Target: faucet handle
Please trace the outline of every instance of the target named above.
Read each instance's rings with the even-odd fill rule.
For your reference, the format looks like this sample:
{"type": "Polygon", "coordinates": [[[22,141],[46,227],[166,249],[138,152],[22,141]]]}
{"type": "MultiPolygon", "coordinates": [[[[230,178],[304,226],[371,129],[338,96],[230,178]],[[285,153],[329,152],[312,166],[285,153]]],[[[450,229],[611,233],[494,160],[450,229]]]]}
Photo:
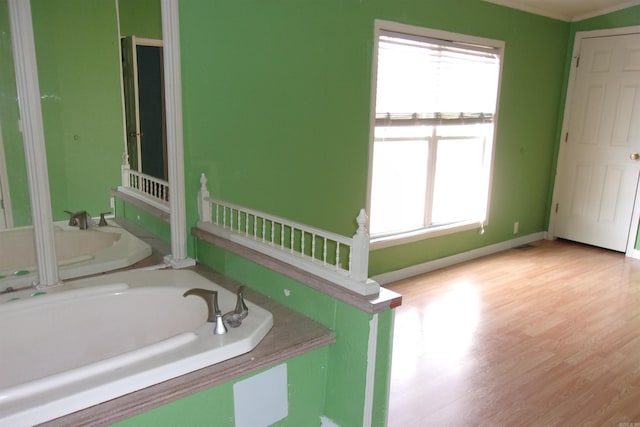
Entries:
{"type": "Polygon", "coordinates": [[[214,332],[215,335],[221,335],[227,333],[227,329],[224,323],[218,304],[218,292],[211,290],[199,288],[192,288],[183,293],[183,297],[186,297],[190,295],[196,295],[204,299],[207,305],[208,311],[208,315],[207,322],[215,323],[214,332]]]}
{"type": "Polygon", "coordinates": [[[105,213],[100,213],[100,218],[98,226],[107,226],[108,224],[106,220],[105,215],[111,214],[111,212],[103,212],[105,213]]]}
{"type": "Polygon", "coordinates": [[[223,316],[223,320],[225,324],[233,328],[237,328],[242,324],[242,320],[248,316],[248,308],[244,301],[244,294],[245,286],[240,286],[237,292],[237,299],[235,309],[232,311],[227,313],[223,316]]]}
{"type": "Polygon", "coordinates": [[[248,313],[248,308],[245,303],[244,298],[244,294],[245,286],[243,285],[238,289],[237,294],[237,298],[236,305],[234,311],[234,313],[239,314],[241,319],[243,319],[247,317],[248,313]]]}

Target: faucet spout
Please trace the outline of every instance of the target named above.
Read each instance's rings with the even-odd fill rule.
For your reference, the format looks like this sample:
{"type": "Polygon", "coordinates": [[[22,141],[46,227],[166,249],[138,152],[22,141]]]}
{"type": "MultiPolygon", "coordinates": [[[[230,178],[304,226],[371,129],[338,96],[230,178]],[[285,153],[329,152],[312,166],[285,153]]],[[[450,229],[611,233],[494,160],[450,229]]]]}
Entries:
{"type": "Polygon", "coordinates": [[[215,323],[214,330],[214,335],[221,335],[227,333],[227,329],[223,321],[221,312],[218,305],[218,292],[206,289],[198,288],[192,288],[183,293],[183,297],[186,297],[190,295],[195,295],[201,297],[206,302],[208,310],[208,315],[207,322],[215,323]]]}
{"type": "Polygon", "coordinates": [[[78,226],[80,230],[84,230],[88,229],[89,220],[88,222],[89,215],[86,211],[82,211],[74,213],[69,211],[64,211],[70,215],[69,222],[68,224],[71,226],[78,226]]]}

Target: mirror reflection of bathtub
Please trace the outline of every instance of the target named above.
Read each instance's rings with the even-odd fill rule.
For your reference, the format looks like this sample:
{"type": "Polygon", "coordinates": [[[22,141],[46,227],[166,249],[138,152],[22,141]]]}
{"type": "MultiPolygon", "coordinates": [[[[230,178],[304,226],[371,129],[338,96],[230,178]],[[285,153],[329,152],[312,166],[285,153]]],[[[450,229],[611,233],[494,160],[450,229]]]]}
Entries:
{"type": "Polygon", "coordinates": [[[190,270],[131,270],[71,282],[64,286],[49,289],[32,297],[33,289],[0,295],[0,360],[3,373],[0,377],[0,425],[22,426],[40,423],[220,362],[250,351],[266,336],[273,324],[273,314],[246,300],[249,313],[238,328],[230,328],[225,335],[213,335],[213,323],[207,323],[208,310],[203,298],[183,297],[184,291],[196,287],[218,291],[220,309],[224,312],[235,308],[236,294],[190,270]]]}
{"type": "MultiPolygon", "coordinates": [[[[59,276],[61,280],[101,273],[130,266],[151,255],[152,251],[151,246],[109,220],[109,225],[100,227],[95,225],[86,230],[80,230],[76,227],[69,226],[66,221],[55,222],[54,229],[56,252],[59,268],[59,276]]],[[[9,287],[14,288],[31,285],[37,278],[35,252],[33,242],[33,228],[29,226],[3,230],[0,231],[0,263],[0,293],[9,287]]]]}

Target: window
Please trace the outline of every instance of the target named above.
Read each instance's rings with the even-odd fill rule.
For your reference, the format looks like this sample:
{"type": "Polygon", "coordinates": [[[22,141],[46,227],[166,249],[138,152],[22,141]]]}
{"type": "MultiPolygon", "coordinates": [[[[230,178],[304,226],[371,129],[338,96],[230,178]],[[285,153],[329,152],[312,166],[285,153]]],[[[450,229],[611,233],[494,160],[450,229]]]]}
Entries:
{"type": "Polygon", "coordinates": [[[429,234],[448,232],[484,225],[487,220],[496,110],[498,96],[502,42],[377,21],[375,99],[370,190],[370,229],[374,244],[419,237],[429,234]]]}

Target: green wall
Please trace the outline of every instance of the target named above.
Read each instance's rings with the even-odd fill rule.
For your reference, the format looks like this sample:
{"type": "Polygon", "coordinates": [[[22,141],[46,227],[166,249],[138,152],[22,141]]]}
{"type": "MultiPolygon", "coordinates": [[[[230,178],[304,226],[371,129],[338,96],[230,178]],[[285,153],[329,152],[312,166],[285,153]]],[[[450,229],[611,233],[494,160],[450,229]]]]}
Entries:
{"type": "MultiPolygon", "coordinates": [[[[216,387],[208,389],[185,398],[168,404],[115,424],[121,427],[138,427],[142,426],[167,427],[183,426],[194,427],[235,427],[233,396],[233,384],[249,377],[249,375],[216,387]]],[[[319,425],[319,414],[322,408],[326,391],[323,385],[324,372],[326,368],[327,348],[322,348],[286,362],[287,368],[289,411],[288,417],[275,425],[295,427],[319,425]]]]}
{"type": "Polygon", "coordinates": [[[159,0],[134,0],[121,1],[117,10],[115,0],[32,0],[32,8],[42,104],[53,215],[55,220],[66,218],[65,210],[75,211],[86,210],[94,216],[111,210],[109,203],[112,189],[120,185],[120,167],[124,145],[124,137],[119,38],[117,13],[120,12],[122,34],[135,34],[142,37],[161,38],[161,17],[159,0]]]}
{"type": "MultiPolygon", "coordinates": [[[[369,120],[374,19],[384,19],[506,41],[490,223],[483,236],[474,231],[372,252],[370,274],[376,274],[513,238],[513,221],[519,221],[522,235],[546,230],[560,96],[570,24],[473,0],[367,0],[250,0],[238,2],[194,0],[180,3],[185,169],[188,225],[196,222],[196,197],[200,172],[206,172],[212,196],[350,236],[355,231],[355,217],[366,202],[369,142],[369,120]]],[[[328,349],[326,388],[337,392],[326,395],[323,414],[345,426],[362,424],[366,347],[370,316],[209,245],[200,242],[190,248],[198,260],[329,326],[336,334],[336,343],[328,349]],[[295,290],[285,298],[284,288],[295,290]]],[[[385,425],[393,316],[389,310],[381,314],[376,370],[374,425],[385,425]]]]}
{"type": "Polygon", "coordinates": [[[42,107],[53,215],[54,219],[66,219],[65,210],[75,211],[86,210],[93,215],[110,211],[110,190],[120,183],[120,166],[124,145],[123,117],[120,78],[119,40],[115,4],[113,0],[31,0],[42,107]]]}
{"type": "Polygon", "coordinates": [[[23,142],[21,133],[18,127],[19,115],[11,39],[7,4],[7,0],[0,0],[0,123],[9,188],[14,226],[22,226],[31,224],[30,204],[23,142]]]}
{"type": "Polygon", "coordinates": [[[120,20],[120,35],[125,36],[134,35],[138,37],[157,39],[162,39],[162,34],[161,9],[160,0],[117,0],[120,20]]]}
{"type": "Polygon", "coordinates": [[[506,41],[489,224],[484,235],[472,231],[371,252],[370,275],[377,274],[518,237],[512,234],[514,221],[520,222],[520,236],[547,230],[549,198],[564,66],[570,24],[474,0],[368,0],[250,0],[238,2],[194,0],[180,3],[186,181],[189,224],[194,224],[199,173],[205,172],[208,178],[211,195],[345,235],[354,234],[356,213],[366,204],[369,142],[369,120],[374,19],[384,19],[506,41]]]}
{"type": "Polygon", "coordinates": [[[118,218],[123,218],[153,235],[166,243],[170,243],[171,239],[170,224],[163,220],[129,203],[125,202],[120,199],[116,199],[115,204],[114,215],[118,218]]]}
{"type": "MultiPolygon", "coordinates": [[[[201,171],[206,173],[213,196],[350,236],[355,230],[355,216],[365,204],[368,170],[369,120],[374,19],[384,19],[506,41],[489,224],[484,235],[471,231],[372,252],[370,271],[372,275],[511,239],[514,220],[520,222],[520,236],[546,230],[568,62],[574,32],[594,27],[634,25],[638,17],[638,8],[572,24],[473,0],[250,0],[231,2],[219,0],[189,0],[180,3],[185,165],[188,225],[196,224],[196,195],[201,171]]],[[[121,98],[113,83],[119,79],[118,58],[111,59],[117,48],[117,31],[114,36],[115,11],[112,1],[34,0],[34,22],[50,21],[35,28],[54,210],[101,209],[108,200],[108,190],[119,183],[118,165],[123,146],[121,98]],[[102,28],[98,36],[88,32],[88,27],[102,28]],[[70,67],[77,71],[73,78],[64,74],[70,67]],[[74,9],[65,14],[62,3],[74,9]],[[71,16],[73,25],[62,24],[71,16]],[[106,107],[117,104],[118,112],[106,107]]],[[[290,417],[278,425],[312,425],[323,414],[346,426],[362,424],[366,348],[371,316],[252,263],[201,242],[192,242],[189,252],[203,262],[331,328],[336,333],[336,344],[287,361],[290,385],[290,417]]],[[[221,413],[221,425],[232,425],[231,382],[124,421],[122,425],[170,425],[192,419],[192,425],[211,424],[211,411],[221,413]]],[[[388,310],[381,314],[376,370],[374,426],[385,424],[394,313],[388,310]]]]}

